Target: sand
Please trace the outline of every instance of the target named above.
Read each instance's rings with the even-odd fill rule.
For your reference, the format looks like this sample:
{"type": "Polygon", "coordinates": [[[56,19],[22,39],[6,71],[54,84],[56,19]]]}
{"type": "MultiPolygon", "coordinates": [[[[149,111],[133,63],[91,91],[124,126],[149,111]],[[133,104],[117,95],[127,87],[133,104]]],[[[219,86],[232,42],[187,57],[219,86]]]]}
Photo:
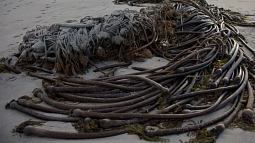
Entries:
{"type": "MultiPolygon", "coordinates": [[[[18,46],[25,32],[33,28],[37,25],[50,25],[54,23],[60,23],[69,20],[78,20],[86,16],[102,16],[106,14],[109,14],[115,10],[123,9],[127,8],[132,9],[141,9],[137,7],[130,7],[126,5],[115,5],[109,0],[0,0],[0,57],[11,57],[13,53],[18,52],[18,46]]],[[[10,73],[5,74],[0,74],[0,113],[1,118],[0,129],[0,143],[18,142],[21,143],[25,142],[30,143],[57,142],[61,143],[70,142],[97,142],[95,143],[111,142],[115,143],[120,142],[147,142],[134,135],[128,135],[124,134],[118,136],[100,139],[88,140],[66,140],[43,138],[21,135],[12,133],[12,129],[19,124],[30,119],[38,120],[15,110],[5,110],[5,105],[6,103],[23,95],[27,95],[32,96],[32,91],[36,88],[41,88],[41,80],[27,76],[23,73],[18,75],[10,73]]],[[[255,141],[255,136],[254,132],[246,132],[240,129],[231,130],[227,129],[220,136],[217,140],[217,143],[250,143],[255,141]]],[[[209,3],[216,4],[222,7],[241,12],[245,14],[255,14],[255,0],[247,0],[243,1],[237,0],[208,0],[209,3]]],[[[49,129],[63,131],[67,130],[69,131],[76,132],[73,128],[70,123],[52,122],[48,122],[42,127],[49,129]]],[[[165,65],[167,61],[161,58],[155,57],[144,62],[137,62],[133,63],[133,66],[148,67],[157,67],[161,65],[165,65]]],[[[238,27],[242,34],[244,34],[251,46],[255,45],[255,28],[250,28],[238,27]]],[[[181,142],[178,140],[186,141],[190,139],[186,134],[174,135],[163,137],[168,139],[173,143],[181,142]]],[[[123,74],[133,72],[129,66],[128,68],[122,68],[117,70],[117,74],[123,74]]],[[[221,113],[227,109],[222,109],[222,110],[204,117],[203,120],[207,119],[221,113]]],[[[100,73],[95,74],[90,71],[94,69],[92,67],[86,77],[91,78],[99,76],[100,73]]],[[[98,63],[98,66],[112,63],[114,62],[105,62],[103,63],[98,63]]],[[[191,119],[196,122],[200,121],[202,117],[191,119]]],[[[183,126],[184,126],[192,122],[186,122],[183,126]]],[[[254,20],[255,17],[250,17],[250,20],[254,20]]]]}

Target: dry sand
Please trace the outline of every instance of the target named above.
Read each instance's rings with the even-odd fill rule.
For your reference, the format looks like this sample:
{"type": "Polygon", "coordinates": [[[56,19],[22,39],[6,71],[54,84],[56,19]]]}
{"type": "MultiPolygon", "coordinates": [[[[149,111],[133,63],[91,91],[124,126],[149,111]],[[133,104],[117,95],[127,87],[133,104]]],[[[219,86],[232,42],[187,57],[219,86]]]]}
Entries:
{"type": "MultiPolygon", "coordinates": [[[[109,0],[0,0],[0,58],[11,56],[11,54],[18,51],[18,45],[26,31],[36,27],[36,25],[50,25],[54,23],[59,23],[68,20],[78,20],[86,16],[102,16],[106,14],[110,14],[112,11],[126,8],[133,9],[141,9],[137,7],[130,7],[126,5],[115,5],[109,0]]],[[[30,119],[35,120],[37,119],[26,115],[17,111],[4,109],[6,103],[23,95],[32,95],[32,90],[41,86],[41,80],[27,76],[23,73],[18,75],[6,73],[8,74],[0,74],[0,111],[1,115],[0,132],[0,143],[8,143],[25,142],[29,143],[58,142],[84,142],[84,141],[100,143],[107,142],[111,142],[115,143],[120,142],[147,142],[139,139],[137,135],[126,135],[126,134],[108,138],[89,140],[66,140],[42,138],[22,135],[21,137],[17,134],[12,134],[12,129],[19,124],[30,119]]],[[[255,136],[254,132],[246,132],[240,129],[231,130],[227,129],[220,136],[217,140],[217,143],[250,143],[255,142],[255,136]]],[[[239,0],[208,0],[209,3],[216,4],[222,7],[227,8],[247,14],[255,14],[255,0],[237,1],[239,0]]],[[[76,132],[73,128],[70,123],[52,122],[47,122],[43,128],[64,131],[66,130],[76,132]]],[[[166,64],[167,60],[155,57],[142,63],[134,63],[134,66],[149,67],[157,67],[166,64]]],[[[237,27],[240,29],[241,33],[245,35],[250,45],[254,48],[255,42],[255,28],[249,28],[237,27]]],[[[170,142],[174,143],[178,143],[179,140],[186,141],[190,139],[185,134],[163,137],[170,139],[170,142]]],[[[117,74],[129,73],[133,71],[129,68],[118,69],[117,74]]],[[[202,117],[203,120],[215,116],[227,109],[222,110],[210,115],[202,117]]],[[[85,76],[91,78],[99,75],[91,72],[85,76]]],[[[201,117],[192,119],[196,122],[201,121],[201,117]]],[[[99,66],[103,64],[109,64],[113,62],[107,62],[103,63],[98,63],[99,66]]],[[[186,122],[183,126],[189,123],[191,122],[186,122]]],[[[249,17],[253,20],[254,20],[254,17],[249,17]]]]}

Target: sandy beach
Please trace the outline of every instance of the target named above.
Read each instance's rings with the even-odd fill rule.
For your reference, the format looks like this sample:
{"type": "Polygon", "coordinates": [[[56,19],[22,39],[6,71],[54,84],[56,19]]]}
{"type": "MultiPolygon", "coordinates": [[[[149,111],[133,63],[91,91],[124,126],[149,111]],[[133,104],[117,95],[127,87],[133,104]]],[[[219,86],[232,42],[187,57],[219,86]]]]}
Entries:
{"type": "MultiPolygon", "coordinates": [[[[13,57],[12,54],[18,52],[18,46],[21,41],[26,31],[35,28],[36,25],[44,25],[48,26],[55,23],[60,23],[69,20],[77,20],[77,21],[86,16],[93,16],[95,17],[109,14],[115,10],[122,10],[126,8],[139,11],[140,7],[131,7],[127,5],[114,5],[111,0],[0,0],[0,58],[5,57],[13,57]]],[[[14,127],[23,122],[29,120],[39,120],[14,110],[6,110],[5,107],[6,103],[23,95],[27,95],[32,96],[32,91],[36,88],[41,88],[41,80],[36,78],[30,77],[25,74],[2,73],[0,76],[0,111],[1,115],[0,132],[0,142],[3,143],[43,143],[45,142],[50,143],[54,142],[59,143],[77,143],[87,141],[85,142],[102,143],[117,143],[121,142],[124,143],[135,142],[133,143],[148,142],[140,139],[137,135],[129,135],[125,134],[101,139],[79,140],[66,140],[45,138],[41,138],[32,136],[20,135],[16,133],[12,133],[14,127]]],[[[244,14],[255,15],[255,0],[206,0],[210,4],[214,4],[227,9],[240,12],[244,14]]],[[[217,143],[250,143],[255,142],[255,132],[248,132],[237,128],[233,130],[227,129],[221,134],[217,140],[217,143]]],[[[167,64],[166,59],[155,57],[142,62],[134,62],[131,66],[151,67],[155,68],[167,64]]],[[[76,132],[71,123],[51,122],[47,122],[42,128],[52,129],[61,131],[66,130],[76,132]]],[[[255,28],[251,28],[236,26],[246,38],[249,45],[253,48],[255,48],[255,28]]],[[[169,139],[171,143],[178,143],[181,141],[187,141],[190,139],[185,132],[184,134],[166,136],[162,137],[169,139]]],[[[133,72],[131,68],[129,67],[117,70],[116,75],[133,72]]],[[[227,109],[223,109],[212,114],[203,117],[203,121],[225,111],[227,109]]],[[[88,78],[98,77],[100,73],[95,74],[91,71],[95,68],[91,68],[86,76],[88,78]]],[[[112,62],[97,63],[98,66],[114,63],[112,62]]],[[[249,16],[249,21],[255,21],[255,16],[249,16]]],[[[198,122],[202,117],[192,118],[193,121],[198,122]]],[[[187,125],[190,122],[185,122],[183,126],[187,125]]],[[[253,56],[250,52],[249,55],[253,56]]]]}

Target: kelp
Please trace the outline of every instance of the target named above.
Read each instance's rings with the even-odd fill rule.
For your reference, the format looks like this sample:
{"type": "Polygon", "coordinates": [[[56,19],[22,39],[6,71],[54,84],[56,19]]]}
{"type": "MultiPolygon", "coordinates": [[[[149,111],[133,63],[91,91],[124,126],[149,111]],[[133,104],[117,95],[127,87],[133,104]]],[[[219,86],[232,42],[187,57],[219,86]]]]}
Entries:
{"type": "Polygon", "coordinates": [[[215,137],[212,133],[205,129],[200,129],[195,131],[194,131],[187,134],[188,137],[189,135],[190,139],[190,140],[184,143],[216,143],[216,135],[215,137]]]}
{"type": "Polygon", "coordinates": [[[144,126],[140,124],[130,124],[132,125],[127,125],[125,128],[130,131],[129,134],[135,134],[139,136],[141,140],[142,139],[147,141],[158,142],[166,142],[170,141],[167,139],[156,137],[149,137],[145,135],[145,126],[144,126]]]}
{"type": "Polygon", "coordinates": [[[87,119],[89,120],[78,119],[80,120],[76,123],[72,123],[72,125],[78,132],[83,133],[97,132],[100,131],[100,128],[98,124],[97,125],[97,120],[95,119],[87,119]]]}
{"type": "MultiPolygon", "coordinates": [[[[243,39],[238,31],[227,19],[231,19],[236,22],[243,22],[232,17],[241,16],[235,13],[229,13],[225,10],[209,4],[203,0],[194,1],[172,0],[173,3],[163,3],[142,9],[138,12],[128,9],[115,11],[108,16],[100,17],[84,17],[79,22],[69,21],[45,27],[37,27],[25,35],[19,48],[20,52],[16,66],[22,67],[28,63],[40,67],[55,67],[55,71],[66,75],[55,78],[30,72],[27,75],[43,79],[43,88],[47,92],[43,93],[39,88],[35,90],[34,95],[50,106],[56,107],[57,113],[67,115],[62,120],[74,121],[73,126],[79,133],[59,132],[30,127],[24,128],[28,135],[58,138],[73,139],[106,137],[125,133],[136,134],[143,140],[165,142],[169,141],[158,136],[162,136],[189,132],[190,142],[215,142],[217,136],[223,131],[237,114],[243,101],[242,97],[250,76],[247,71],[254,72],[254,60],[245,55],[235,38],[243,39]],[[151,69],[138,68],[139,72],[132,73],[127,75],[108,76],[107,69],[112,73],[118,68],[113,65],[98,67],[94,64],[99,61],[114,60],[128,62],[125,66],[133,64],[129,61],[142,61],[153,56],[159,56],[169,61],[166,65],[151,69]],[[201,120],[196,124],[191,118],[204,116],[223,108],[228,108],[228,110],[217,116],[211,118],[206,121],[201,120]],[[94,79],[80,78],[77,74],[84,74],[92,66],[96,67],[95,73],[99,71],[104,75],[94,79]],[[224,120],[224,125],[218,125],[208,132],[205,128],[224,120]],[[183,126],[183,122],[190,122],[187,126],[183,126]],[[226,107],[231,103],[231,108],[226,107]]],[[[28,113],[29,109],[20,105],[16,101],[10,105],[15,105],[15,109],[28,113]]],[[[130,1],[132,5],[147,1],[130,1]]],[[[52,121],[57,121],[54,117],[45,119],[52,121]]],[[[32,100],[26,96],[19,99],[32,100]]],[[[252,124],[248,130],[253,130],[252,124]]],[[[239,124],[245,127],[250,125],[239,124]]]]}
{"type": "Polygon", "coordinates": [[[4,64],[6,60],[5,58],[1,58],[0,61],[0,73],[9,73],[10,71],[9,70],[4,64]]]}
{"type": "Polygon", "coordinates": [[[19,133],[23,133],[23,131],[24,127],[29,126],[41,126],[46,122],[42,121],[33,121],[29,120],[27,121],[26,121],[17,126],[13,129],[13,133],[18,132],[19,133]]]}
{"type": "Polygon", "coordinates": [[[255,132],[255,124],[252,124],[248,122],[246,122],[239,117],[236,117],[233,121],[229,126],[228,128],[232,130],[236,128],[240,128],[245,131],[255,132]]]}

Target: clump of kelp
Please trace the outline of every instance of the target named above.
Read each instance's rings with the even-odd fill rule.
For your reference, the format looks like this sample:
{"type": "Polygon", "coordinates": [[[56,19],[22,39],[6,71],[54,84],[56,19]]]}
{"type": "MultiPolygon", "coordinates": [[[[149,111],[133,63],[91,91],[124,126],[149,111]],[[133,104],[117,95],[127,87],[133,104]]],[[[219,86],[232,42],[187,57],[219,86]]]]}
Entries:
{"type": "Polygon", "coordinates": [[[29,126],[41,126],[46,122],[40,121],[33,121],[30,120],[26,121],[17,126],[13,129],[13,133],[20,132],[18,133],[22,133],[24,127],[29,126]]]}
{"type": "MultiPolygon", "coordinates": [[[[203,138],[203,142],[215,142],[216,138],[232,123],[240,112],[242,121],[254,126],[254,92],[250,82],[254,75],[254,60],[245,53],[246,48],[254,54],[252,50],[245,42],[239,31],[232,24],[227,21],[232,14],[226,15],[226,11],[206,3],[206,1],[174,0],[172,2],[141,9],[140,12],[127,10],[113,12],[110,16],[97,18],[87,17],[83,18],[80,23],[72,23],[56,24],[49,27],[38,27],[35,31],[27,33],[20,47],[21,52],[16,67],[28,63],[43,66],[50,64],[54,66],[56,71],[70,75],[57,78],[28,71],[27,75],[43,79],[43,89],[37,89],[33,92],[35,97],[39,98],[44,104],[37,104],[29,98],[20,98],[9,103],[8,108],[18,110],[36,118],[47,121],[72,122],[78,133],[65,131],[61,132],[43,129],[38,127],[27,125],[23,127],[21,133],[43,137],[70,139],[87,139],[108,137],[126,133],[137,134],[143,139],[153,141],[168,141],[158,137],[194,131],[197,137],[189,142],[200,142],[203,138]],[[138,72],[130,74],[114,76],[116,67],[132,65],[131,60],[141,60],[152,54],[164,58],[169,61],[166,65],[151,69],[147,69],[140,67],[131,67],[138,72]],[[95,66],[93,62],[107,59],[117,59],[125,62],[96,68],[94,72],[102,72],[104,76],[93,79],[84,79],[75,74],[84,72],[88,64],[95,66]],[[224,108],[224,112],[207,120],[185,126],[181,126],[185,120],[210,114],[224,108]],[[43,113],[43,112],[63,115],[59,116],[43,113]],[[49,62],[48,58],[54,58],[53,62],[49,62]],[[239,43],[243,45],[244,48],[240,48],[239,43]],[[207,130],[210,125],[212,129],[207,130]]],[[[32,65],[25,68],[48,71],[42,68],[32,65]]]]}
{"type": "MultiPolygon", "coordinates": [[[[153,7],[143,8],[139,12],[126,9],[113,12],[112,14],[102,17],[91,17],[87,16],[83,18],[78,22],[69,20],[64,23],[53,24],[50,26],[38,26],[34,29],[26,32],[22,42],[19,47],[18,59],[14,66],[7,66],[10,70],[16,73],[20,73],[18,66],[27,71],[28,70],[32,71],[39,70],[49,73],[58,72],[68,75],[75,75],[85,73],[89,65],[95,66],[94,62],[105,60],[117,60],[127,62],[134,60],[139,61],[143,61],[143,59],[152,57],[152,53],[157,56],[163,57],[170,60],[172,55],[177,54],[168,50],[182,44],[186,46],[190,46],[195,42],[190,39],[197,37],[207,37],[201,35],[209,32],[202,29],[211,25],[216,21],[220,22],[224,18],[224,26],[236,33],[231,35],[240,40],[245,41],[236,28],[231,25],[236,24],[247,24],[246,18],[241,14],[210,5],[204,0],[186,2],[186,1],[174,1],[187,5],[192,4],[195,9],[199,10],[196,17],[190,8],[179,10],[182,8],[181,4],[172,5],[165,2],[153,7]],[[181,26],[180,24],[186,21],[191,21],[197,20],[201,21],[181,26]],[[197,23],[203,26],[202,27],[194,27],[197,23]],[[213,20],[208,20],[208,18],[213,20]],[[189,29],[193,27],[194,29],[189,29]]],[[[152,2],[159,3],[163,1],[141,1],[133,1],[131,2],[139,3],[152,2]]],[[[224,31],[225,35],[230,36],[228,31],[224,31]]]]}
{"type": "Polygon", "coordinates": [[[5,58],[1,58],[0,61],[0,73],[9,73],[10,71],[9,70],[5,65],[6,59],[5,58]]]}
{"type": "Polygon", "coordinates": [[[136,4],[150,3],[160,3],[164,1],[165,0],[114,0],[113,2],[116,4],[126,4],[126,3],[131,6],[139,6],[136,4]]]}
{"type": "Polygon", "coordinates": [[[231,124],[230,123],[229,129],[240,128],[245,131],[248,131],[255,132],[255,124],[252,124],[248,122],[243,121],[241,118],[236,117],[231,124]]]}

